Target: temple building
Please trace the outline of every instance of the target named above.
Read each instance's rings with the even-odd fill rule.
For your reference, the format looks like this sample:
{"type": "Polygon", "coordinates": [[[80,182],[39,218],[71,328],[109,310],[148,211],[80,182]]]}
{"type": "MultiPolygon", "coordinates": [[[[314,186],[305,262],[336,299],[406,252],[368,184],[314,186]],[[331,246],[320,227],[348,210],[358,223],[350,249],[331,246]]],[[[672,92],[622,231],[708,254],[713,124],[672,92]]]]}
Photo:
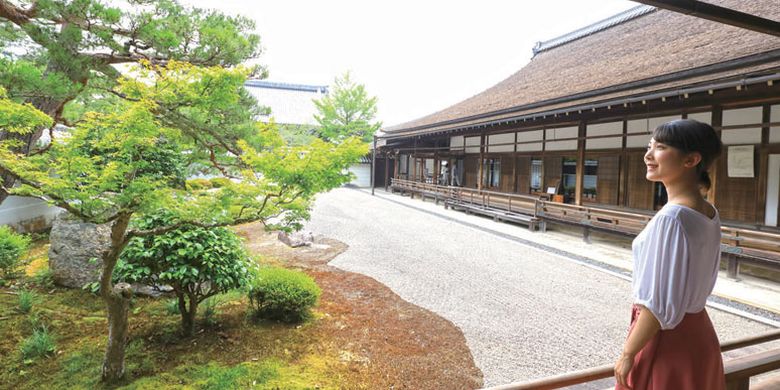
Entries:
{"type": "MultiPolygon", "coordinates": [[[[607,19],[534,46],[530,63],[497,85],[448,108],[409,122],[385,128],[377,141],[378,157],[387,156],[387,166],[378,165],[376,170],[388,172],[390,179],[376,184],[403,186],[411,182],[443,187],[456,187],[485,193],[523,196],[571,205],[650,215],[667,201],[664,186],[646,180],[643,158],[651,133],[657,125],[677,118],[690,118],[713,125],[725,145],[723,154],[711,171],[713,185],[706,196],[719,208],[724,225],[750,230],[779,233],[780,210],[780,37],[773,35],[642,4],[607,19]]],[[[739,1],[723,0],[709,2],[774,21],[780,20],[780,9],[776,0],[739,1]]]]}

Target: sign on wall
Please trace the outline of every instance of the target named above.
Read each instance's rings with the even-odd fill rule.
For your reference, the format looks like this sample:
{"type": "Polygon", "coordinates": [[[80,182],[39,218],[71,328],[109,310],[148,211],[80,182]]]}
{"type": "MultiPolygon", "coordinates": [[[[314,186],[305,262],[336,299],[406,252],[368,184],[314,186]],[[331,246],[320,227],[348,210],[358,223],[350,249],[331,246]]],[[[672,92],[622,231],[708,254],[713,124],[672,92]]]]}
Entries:
{"type": "Polygon", "coordinates": [[[754,145],[742,145],[740,146],[728,146],[728,158],[727,162],[728,166],[728,176],[731,177],[754,178],[754,145]]]}

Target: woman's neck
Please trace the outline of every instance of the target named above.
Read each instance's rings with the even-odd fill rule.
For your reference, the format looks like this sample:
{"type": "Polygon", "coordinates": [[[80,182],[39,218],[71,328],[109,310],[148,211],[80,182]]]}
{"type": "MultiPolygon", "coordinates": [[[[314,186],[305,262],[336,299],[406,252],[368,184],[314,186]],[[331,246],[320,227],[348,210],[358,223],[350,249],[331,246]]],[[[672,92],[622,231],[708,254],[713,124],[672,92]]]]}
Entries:
{"type": "Polygon", "coordinates": [[[664,183],[667,193],[669,203],[684,205],[696,209],[701,210],[703,204],[707,202],[702,196],[700,191],[698,182],[690,180],[679,180],[675,182],[664,183]]]}

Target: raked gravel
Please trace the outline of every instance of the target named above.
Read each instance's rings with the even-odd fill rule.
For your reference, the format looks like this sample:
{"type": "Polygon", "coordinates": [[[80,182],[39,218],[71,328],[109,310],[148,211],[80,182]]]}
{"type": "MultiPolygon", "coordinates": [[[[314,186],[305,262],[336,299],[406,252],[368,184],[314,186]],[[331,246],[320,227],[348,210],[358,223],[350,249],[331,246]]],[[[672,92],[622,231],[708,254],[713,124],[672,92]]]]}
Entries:
{"type": "MultiPolygon", "coordinates": [[[[372,277],[390,288],[405,300],[434,312],[449,320],[462,330],[477,365],[483,372],[485,387],[537,378],[614,362],[625,338],[630,317],[630,283],[615,276],[587,267],[555,254],[538,249],[444,218],[417,210],[359,190],[342,188],[319,196],[305,229],[346,243],[350,248],[329,263],[333,266],[372,277]]],[[[729,340],[771,330],[768,326],[713,309],[708,309],[721,340],[729,340]]]]}

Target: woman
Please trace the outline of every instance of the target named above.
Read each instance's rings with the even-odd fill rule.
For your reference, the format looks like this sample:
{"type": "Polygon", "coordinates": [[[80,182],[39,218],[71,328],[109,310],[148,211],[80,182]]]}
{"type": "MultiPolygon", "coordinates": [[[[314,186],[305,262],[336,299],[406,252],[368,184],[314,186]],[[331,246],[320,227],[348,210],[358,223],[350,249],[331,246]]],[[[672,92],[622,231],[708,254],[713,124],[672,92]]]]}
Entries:
{"type": "Polygon", "coordinates": [[[663,182],[668,194],[668,202],[655,216],[633,242],[634,272],[633,288],[634,300],[630,330],[621,355],[615,364],[616,389],[666,389],[687,390],[700,389],[717,390],[726,388],[718,339],[705,309],[705,303],[716,282],[720,256],[720,223],[717,210],[703,198],[701,189],[710,187],[708,170],[721,151],[722,145],[712,126],[692,120],[676,120],[664,124],[655,129],[644,158],[647,168],[646,179],[663,182]]]}

